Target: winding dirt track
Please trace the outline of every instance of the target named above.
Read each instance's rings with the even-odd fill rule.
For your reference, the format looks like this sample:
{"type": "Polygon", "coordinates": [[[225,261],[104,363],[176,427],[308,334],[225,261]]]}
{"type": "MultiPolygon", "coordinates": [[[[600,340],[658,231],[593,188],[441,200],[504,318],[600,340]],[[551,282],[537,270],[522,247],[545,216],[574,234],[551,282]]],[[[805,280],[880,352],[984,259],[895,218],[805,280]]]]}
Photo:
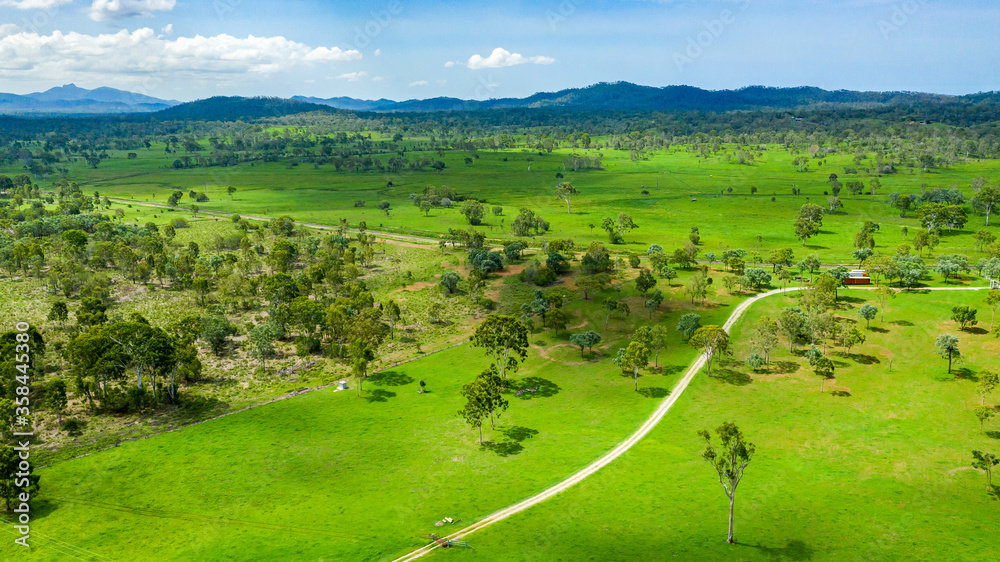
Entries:
{"type": "MultiPolygon", "coordinates": [[[[426,244],[438,244],[441,239],[371,230],[367,230],[367,232],[381,238],[385,238],[390,241],[397,240],[426,244]]],[[[123,198],[109,197],[110,201],[155,208],[170,209],[177,211],[189,211],[181,207],[174,207],[164,204],[145,202],[123,198]]],[[[302,222],[296,221],[296,224],[314,229],[332,231],[338,230],[338,226],[302,222]]],[[[229,217],[239,213],[207,210],[200,210],[199,213],[207,215],[229,217]]],[[[267,222],[274,217],[269,217],[239,214],[243,218],[267,222]]],[[[357,228],[347,228],[347,232],[358,232],[357,228]]]]}
{"type": "MultiPolygon", "coordinates": [[[[692,364],[683,377],[671,391],[669,395],[637,431],[610,451],[584,468],[557,484],[539,493],[513,505],[493,513],[471,525],[441,539],[446,540],[458,540],[553,497],[592,475],[625,453],[649,433],[660,421],[684,392],[690,382],[706,363],[705,355],[701,355],[692,364]]],[[[743,302],[735,308],[723,327],[728,332],[749,308],[759,300],[788,291],[802,290],[802,288],[789,288],[785,290],[779,289],[759,294],[743,302]]],[[[422,557],[440,547],[439,543],[431,543],[394,560],[393,562],[408,562],[422,557]]],[[[966,288],[933,288],[920,290],[985,290],[989,287],[966,288]]]]}

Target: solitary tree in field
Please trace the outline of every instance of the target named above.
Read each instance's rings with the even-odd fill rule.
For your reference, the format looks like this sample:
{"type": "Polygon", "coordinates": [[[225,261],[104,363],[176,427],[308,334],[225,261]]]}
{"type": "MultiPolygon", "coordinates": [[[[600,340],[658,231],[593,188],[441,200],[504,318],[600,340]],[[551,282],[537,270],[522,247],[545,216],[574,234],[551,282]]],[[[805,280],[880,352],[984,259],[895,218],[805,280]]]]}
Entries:
{"type": "Polygon", "coordinates": [[[602,302],[602,306],[607,312],[606,317],[605,328],[606,330],[610,317],[611,313],[617,310],[619,305],[618,301],[608,298],[610,299],[606,299],[602,302]]]}
{"type": "Polygon", "coordinates": [[[507,373],[516,371],[521,363],[526,359],[528,346],[528,330],[526,326],[513,316],[506,315],[490,314],[477,328],[471,339],[473,346],[485,349],[486,353],[492,360],[496,371],[503,379],[507,379],[507,373]]]}
{"type": "Polygon", "coordinates": [[[955,336],[948,334],[944,334],[937,337],[935,344],[940,355],[943,357],[948,359],[948,373],[951,375],[953,359],[958,358],[961,356],[959,348],[959,339],[955,336]]]}
{"type": "Polygon", "coordinates": [[[746,440],[742,432],[735,423],[725,422],[715,430],[721,441],[720,451],[716,451],[712,446],[710,433],[706,430],[702,430],[697,433],[706,440],[706,448],[702,455],[705,460],[715,469],[726,495],[729,499],[729,526],[727,538],[727,542],[731,544],[735,543],[734,530],[734,507],[737,488],[742,479],[744,472],[755,452],[755,446],[746,440]]]}
{"type": "Polygon", "coordinates": [[[635,385],[635,390],[638,390],[637,384],[639,371],[648,365],[649,349],[639,342],[631,341],[627,348],[620,349],[617,356],[613,361],[625,372],[631,372],[633,376],[635,385]]]}
{"type": "Polygon", "coordinates": [[[570,202],[571,198],[580,192],[568,183],[563,183],[556,189],[556,197],[565,201],[567,208],[567,213],[571,215],[570,202]]]}
{"type": "Polygon", "coordinates": [[[866,329],[870,329],[870,321],[876,317],[878,313],[878,308],[870,304],[864,304],[859,310],[859,316],[866,320],[866,329]]]}
{"type": "Polygon", "coordinates": [[[467,401],[463,409],[457,413],[463,417],[467,424],[479,431],[479,444],[483,445],[482,432],[482,427],[483,421],[488,414],[489,410],[486,397],[481,385],[475,381],[464,386],[461,392],[467,401]]]}
{"type": "Polygon", "coordinates": [[[475,400],[482,409],[490,417],[491,428],[495,429],[494,417],[500,417],[501,412],[506,411],[509,405],[508,401],[502,396],[505,385],[504,381],[497,373],[493,364],[488,367],[472,382],[463,387],[462,393],[468,400],[475,400]]]}
{"type": "Polygon", "coordinates": [[[971,200],[972,206],[978,211],[985,215],[985,225],[989,227],[989,222],[992,211],[1000,205],[1000,189],[992,186],[986,186],[979,190],[971,200]]]}
{"type": "Polygon", "coordinates": [[[228,185],[227,190],[228,195],[232,198],[234,194],[237,190],[238,189],[233,186],[229,186],[228,185]]]}
{"type": "Polygon", "coordinates": [[[361,396],[363,382],[369,375],[369,364],[375,359],[375,355],[374,351],[370,345],[361,338],[351,342],[349,350],[351,361],[352,373],[358,380],[358,396],[361,396]]]}
{"type": "Polygon", "coordinates": [[[754,349],[762,352],[765,365],[769,363],[769,358],[770,354],[779,344],[778,336],[779,328],[778,322],[768,316],[759,320],[754,326],[751,342],[754,349]]]}
{"type": "Polygon", "coordinates": [[[441,286],[447,289],[448,293],[450,294],[454,293],[457,288],[460,278],[459,274],[454,272],[445,272],[442,276],[440,283],[441,286]]]}
{"type": "Polygon", "coordinates": [[[814,221],[804,217],[799,217],[794,224],[794,228],[795,236],[802,241],[803,246],[805,246],[806,241],[820,232],[821,225],[814,221]]]}
{"type": "Polygon", "coordinates": [[[834,378],[835,366],[832,360],[825,356],[820,356],[815,361],[813,366],[816,374],[822,378],[821,387],[821,393],[824,392],[826,380],[834,378]]]}
{"type": "Polygon", "coordinates": [[[951,319],[960,325],[960,329],[964,331],[968,328],[977,325],[978,321],[976,317],[978,311],[966,305],[952,307],[952,315],[951,319]]]}
{"type": "Polygon", "coordinates": [[[987,397],[1000,383],[1000,376],[996,373],[988,371],[984,371],[979,374],[979,380],[977,384],[977,391],[982,395],[982,405],[985,405],[985,401],[987,397]]]}
{"type": "Polygon", "coordinates": [[[709,325],[700,328],[693,334],[689,340],[689,345],[702,352],[705,356],[707,360],[707,374],[711,378],[711,367],[713,358],[717,355],[727,353],[729,345],[729,334],[722,328],[715,325],[709,325]]]}
{"type": "Polygon", "coordinates": [[[995,409],[981,404],[974,409],[974,413],[980,424],[980,434],[984,433],[983,432],[985,422],[987,421],[996,415],[995,409]]]}
{"type": "Polygon", "coordinates": [[[866,341],[866,336],[856,328],[851,328],[844,336],[844,341],[843,339],[844,346],[848,354],[850,354],[851,347],[862,344],[866,341]]]}
{"type": "Polygon", "coordinates": [[[884,315],[888,302],[896,297],[896,291],[887,285],[882,285],[875,290],[876,298],[878,302],[881,313],[880,321],[884,321],[884,315]]]}
{"type": "Polygon", "coordinates": [[[1000,459],[991,453],[986,453],[976,450],[972,451],[973,459],[972,466],[979,470],[983,470],[985,473],[987,481],[987,492],[993,491],[992,478],[992,472],[994,467],[1000,464],[1000,459]]]}

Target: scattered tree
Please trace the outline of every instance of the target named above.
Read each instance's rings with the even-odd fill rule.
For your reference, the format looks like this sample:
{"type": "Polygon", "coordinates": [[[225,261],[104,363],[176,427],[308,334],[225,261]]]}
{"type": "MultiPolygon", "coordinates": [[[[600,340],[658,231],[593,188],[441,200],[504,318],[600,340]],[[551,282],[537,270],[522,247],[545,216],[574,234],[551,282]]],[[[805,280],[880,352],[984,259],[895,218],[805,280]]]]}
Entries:
{"type": "Polygon", "coordinates": [[[953,359],[960,358],[961,354],[959,348],[959,340],[956,336],[948,334],[944,334],[937,337],[935,344],[940,355],[944,358],[948,358],[948,373],[951,375],[953,359]]]}
{"type": "Polygon", "coordinates": [[[876,317],[878,313],[878,308],[870,304],[865,303],[859,310],[859,316],[866,320],[866,329],[870,329],[870,321],[876,317]]]}
{"type": "Polygon", "coordinates": [[[727,542],[731,544],[735,544],[734,529],[734,507],[737,488],[743,477],[745,469],[751,461],[755,451],[755,446],[746,440],[742,432],[735,423],[725,422],[715,430],[721,441],[721,447],[718,452],[711,446],[711,434],[706,430],[702,430],[697,433],[706,440],[706,448],[702,456],[715,470],[729,500],[729,526],[727,542]]]}
{"type": "Polygon", "coordinates": [[[702,327],[695,331],[689,340],[689,345],[700,351],[705,355],[707,362],[707,373],[710,378],[711,376],[712,359],[717,355],[725,354],[728,350],[729,344],[729,334],[721,327],[714,325],[710,325],[702,327]]]}

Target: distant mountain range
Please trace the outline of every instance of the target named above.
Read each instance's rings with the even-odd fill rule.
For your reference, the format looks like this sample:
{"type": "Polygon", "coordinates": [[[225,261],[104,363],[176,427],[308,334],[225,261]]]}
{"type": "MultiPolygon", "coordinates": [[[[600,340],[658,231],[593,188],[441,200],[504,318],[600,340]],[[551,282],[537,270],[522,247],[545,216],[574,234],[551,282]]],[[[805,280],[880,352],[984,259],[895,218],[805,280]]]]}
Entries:
{"type": "Polygon", "coordinates": [[[71,84],[39,93],[24,95],[0,94],[0,114],[134,114],[153,113],[156,118],[166,120],[220,120],[253,119],[315,111],[402,112],[462,111],[507,108],[542,108],[593,111],[696,111],[719,112],[762,109],[780,110],[831,107],[869,108],[902,105],[997,101],[1000,94],[992,93],[959,96],[906,92],[863,92],[843,90],[831,91],[813,87],[779,88],[754,86],[733,90],[706,90],[689,86],[650,87],[624,82],[616,82],[535,94],[525,98],[506,98],[483,100],[467,100],[445,97],[399,101],[385,99],[364,100],[347,97],[323,98],[296,96],[290,99],[274,98],[217,97],[185,103],[157,98],[109,88],[86,90],[71,84]]]}
{"type": "Polygon", "coordinates": [[[556,108],[590,110],[658,111],[726,111],[771,108],[786,109],[824,105],[874,106],[931,101],[953,101],[954,96],[905,92],[883,92],[829,91],[813,87],[779,88],[753,86],[735,90],[711,91],[689,86],[650,87],[624,82],[616,82],[535,94],[525,98],[506,98],[478,101],[444,97],[420,100],[395,101],[383,99],[375,100],[361,100],[345,97],[325,99],[312,97],[294,96],[292,100],[356,111],[393,112],[414,112],[476,110],[499,108],[556,108]]]}
{"type": "Polygon", "coordinates": [[[74,83],[42,92],[22,95],[0,93],[0,114],[115,114],[156,112],[181,104],[175,100],[165,100],[140,94],[104,87],[91,90],[79,88],[74,83]]]}

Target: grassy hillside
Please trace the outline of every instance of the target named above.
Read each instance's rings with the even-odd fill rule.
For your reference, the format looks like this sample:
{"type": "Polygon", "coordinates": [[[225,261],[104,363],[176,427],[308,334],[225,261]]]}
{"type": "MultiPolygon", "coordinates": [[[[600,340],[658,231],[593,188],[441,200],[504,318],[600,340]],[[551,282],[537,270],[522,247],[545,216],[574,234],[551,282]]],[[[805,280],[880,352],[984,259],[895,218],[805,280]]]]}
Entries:
{"type": "MultiPolygon", "coordinates": [[[[861,180],[867,187],[873,177],[844,175],[844,167],[856,167],[850,152],[810,161],[808,172],[798,172],[792,162],[796,156],[778,146],[769,146],[752,166],[729,163],[735,151],[731,146],[705,159],[680,146],[633,161],[625,150],[557,150],[550,154],[516,151],[479,152],[472,165],[464,163],[464,151],[423,154],[444,161],[448,167],[440,174],[432,170],[397,174],[335,172],[332,166],[260,162],[236,166],[174,170],[169,166],[178,155],[165,155],[161,144],[140,153],[138,160],[128,161],[121,152],[95,170],[80,162],[71,165],[71,174],[88,192],[163,204],[173,190],[206,192],[211,201],[197,204],[200,208],[272,216],[288,214],[301,221],[335,225],[342,217],[354,224],[365,220],[370,228],[427,235],[470,226],[458,208],[433,210],[426,217],[409,199],[429,185],[453,187],[460,195],[489,201],[484,225],[477,227],[493,237],[510,236],[510,226],[520,207],[530,207],[552,224],[547,238],[572,238],[579,243],[607,238],[599,226],[603,218],[629,212],[640,227],[627,237],[627,249],[643,250],[653,242],[668,248],[683,246],[692,227],[699,227],[702,237],[701,251],[719,253],[729,248],[766,251],[784,247],[794,248],[798,260],[814,252],[826,261],[850,263],[853,236],[867,219],[880,223],[876,249],[890,254],[907,239],[900,230],[906,226],[910,238],[921,228],[912,211],[904,218],[884,201],[889,193],[921,193],[922,189],[955,186],[971,197],[970,182],[979,175],[995,182],[998,168],[997,162],[974,160],[948,168],[917,169],[901,168],[897,174],[879,177],[882,186],[876,195],[852,197],[846,189],[839,195],[845,208],[825,216],[821,233],[804,244],[795,238],[792,225],[800,207],[807,202],[825,206],[831,173],[837,173],[842,181],[861,180]],[[600,157],[605,169],[574,172],[563,167],[563,160],[572,154],[600,157]],[[554,196],[557,171],[580,191],[567,215],[565,203],[554,196]],[[504,215],[496,218],[488,211],[494,205],[503,205],[504,215]],[[392,204],[388,216],[375,207],[384,200],[392,204]],[[231,198],[225,191],[229,185],[238,189],[231,198]],[[354,207],[358,200],[365,201],[365,207],[354,207]]],[[[973,247],[972,234],[983,228],[984,218],[972,215],[964,231],[944,231],[937,253],[963,252],[977,258],[982,256],[973,247]]],[[[987,230],[1000,234],[996,220],[987,230]]],[[[195,203],[185,196],[182,206],[195,203]]]]}
{"type": "MultiPolygon", "coordinates": [[[[884,322],[873,322],[865,343],[846,354],[836,350],[836,377],[821,394],[821,381],[801,358],[801,345],[793,355],[784,343],[768,371],[756,373],[741,364],[731,364],[715,378],[697,377],[678,404],[650,436],[609,467],[559,497],[468,537],[477,552],[438,552],[429,559],[486,557],[491,560],[925,560],[990,560],[996,520],[996,499],[985,492],[985,476],[970,467],[972,449],[995,450],[999,433],[994,422],[983,436],[972,410],[981,401],[975,390],[975,375],[982,369],[995,369],[1000,342],[990,335],[962,333],[948,318],[954,304],[981,305],[982,292],[907,294],[892,301],[884,322]],[[700,458],[704,443],[695,430],[713,429],[725,420],[736,421],[758,450],[738,491],[736,506],[736,545],[725,544],[728,503],[711,467],[700,458]],[[933,342],[940,333],[958,334],[965,359],[954,377],[946,373],[947,362],[936,355],[933,342]]],[[[794,298],[774,297],[755,306],[733,331],[738,343],[735,359],[746,357],[748,328],[759,318],[795,304],[794,298]]],[[[838,314],[854,320],[867,294],[851,290],[838,314]]]]}

